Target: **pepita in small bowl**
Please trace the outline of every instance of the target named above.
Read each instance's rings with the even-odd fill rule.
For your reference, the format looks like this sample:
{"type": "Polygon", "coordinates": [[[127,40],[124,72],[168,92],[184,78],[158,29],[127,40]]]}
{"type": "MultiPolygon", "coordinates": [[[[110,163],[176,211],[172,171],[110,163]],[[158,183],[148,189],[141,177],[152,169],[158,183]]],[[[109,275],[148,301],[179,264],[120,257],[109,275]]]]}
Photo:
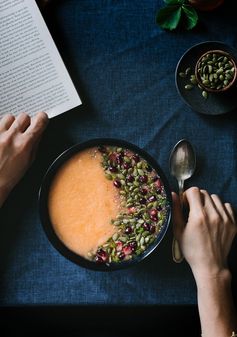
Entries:
{"type": "Polygon", "coordinates": [[[233,87],[236,81],[237,72],[236,63],[234,57],[225,51],[221,50],[209,50],[200,56],[196,64],[195,69],[195,73],[196,79],[198,83],[202,88],[208,92],[217,93],[225,92],[233,87]]]}
{"type": "Polygon", "coordinates": [[[158,164],[147,152],[132,144],[121,140],[111,139],[95,139],[87,142],[75,145],[64,152],[52,163],[45,175],[39,194],[39,204],[41,221],[49,240],[60,253],[70,260],[83,267],[95,270],[107,271],[125,268],[136,264],[148,256],[159,244],[165,235],[171,219],[171,193],[166,177],[158,164]]]}

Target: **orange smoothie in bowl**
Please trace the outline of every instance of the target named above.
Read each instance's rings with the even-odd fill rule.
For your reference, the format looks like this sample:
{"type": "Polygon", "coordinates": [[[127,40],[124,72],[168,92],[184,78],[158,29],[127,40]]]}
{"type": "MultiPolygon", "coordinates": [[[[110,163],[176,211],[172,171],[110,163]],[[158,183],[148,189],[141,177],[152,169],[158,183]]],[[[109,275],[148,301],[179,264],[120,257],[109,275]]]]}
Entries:
{"type": "Polygon", "coordinates": [[[119,193],[106,177],[102,168],[101,163],[102,157],[100,152],[95,148],[91,148],[78,153],[71,158],[61,167],[52,184],[49,195],[49,210],[51,221],[55,231],[60,239],[69,249],[82,256],[88,258],[88,252],[96,252],[97,248],[109,239],[117,230],[115,226],[111,224],[111,219],[116,218],[120,210],[120,204],[119,193]]]}
{"type": "Polygon", "coordinates": [[[123,142],[125,147],[120,147],[115,144],[111,145],[104,144],[95,146],[89,142],[90,146],[84,144],[73,147],[58,157],[47,172],[41,190],[40,197],[41,217],[47,234],[52,243],[62,254],[80,265],[84,265],[89,268],[103,270],[110,266],[110,270],[123,268],[122,266],[141,260],[152,252],[163,237],[170,222],[171,208],[171,198],[168,186],[164,176],[156,162],[146,153],[132,144],[129,148],[129,143],[123,142]]]}

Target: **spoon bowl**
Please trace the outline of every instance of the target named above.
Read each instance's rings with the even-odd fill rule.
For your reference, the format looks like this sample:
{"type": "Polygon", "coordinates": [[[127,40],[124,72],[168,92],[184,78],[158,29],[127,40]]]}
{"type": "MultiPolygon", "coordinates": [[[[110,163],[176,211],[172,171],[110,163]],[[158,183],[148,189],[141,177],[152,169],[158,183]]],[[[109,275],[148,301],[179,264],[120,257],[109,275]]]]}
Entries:
{"type": "MultiPolygon", "coordinates": [[[[181,139],[174,147],[171,153],[169,161],[171,175],[177,179],[179,190],[179,195],[182,208],[183,206],[183,199],[184,181],[190,178],[194,173],[196,166],[196,157],[194,149],[190,142],[185,139],[181,139]]],[[[178,263],[182,261],[183,257],[177,241],[174,237],[172,249],[173,255],[173,260],[178,263]]]]}
{"type": "Polygon", "coordinates": [[[196,156],[193,147],[190,142],[185,139],[182,139],[175,145],[171,153],[169,163],[170,161],[170,169],[171,175],[175,177],[179,183],[180,180],[181,181],[185,182],[184,181],[192,176],[195,170],[196,166],[196,156]]]}

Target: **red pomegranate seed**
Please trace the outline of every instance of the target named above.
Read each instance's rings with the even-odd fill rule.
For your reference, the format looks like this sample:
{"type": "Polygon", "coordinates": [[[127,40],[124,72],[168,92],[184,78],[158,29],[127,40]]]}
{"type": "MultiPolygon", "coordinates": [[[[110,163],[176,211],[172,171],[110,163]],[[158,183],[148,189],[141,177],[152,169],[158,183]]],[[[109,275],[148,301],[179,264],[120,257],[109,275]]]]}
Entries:
{"type": "Polygon", "coordinates": [[[127,228],[126,226],[125,233],[127,234],[131,234],[132,232],[132,227],[128,226],[127,228]]]}
{"type": "Polygon", "coordinates": [[[153,202],[157,200],[156,196],[153,195],[148,198],[149,202],[153,202]]]}
{"type": "Polygon", "coordinates": [[[134,177],[132,175],[128,175],[127,177],[127,181],[131,183],[134,181],[134,177]]]}
{"type": "Polygon", "coordinates": [[[95,262],[98,263],[104,263],[104,261],[100,256],[96,256],[95,258],[95,262]]]}
{"type": "Polygon", "coordinates": [[[151,224],[149,232],[153,234],[154,233],[155,233],[156,228],[153,224],[152,226],[151,224]]]}
{"type": "Polygon", "coordinates": [[[123,162],[123,157],[121,153],[116,155],[116,160],[117,164],[121,165],[123,162]]]}
{"type": "Polygon", "coordinates": [[[117,157],[116,153],[111,153],[109,156],[109,162],[110,160],[111,164],[115,164],[116,162],[116,155],[117,157]]]}
{"type": "Polygon", "coordinates": [[[161,188],[162,184],[160,179],[157,177],[157,179],[156,179],[154,184],[156,187],[157,188],[161,188]]]}
{"type": "Polygon", "coordinates": [[[158,216],[157,218],[158,211],[156,209],[152,209],[150,212],[150,217],[152,221],[158,221],[158,216]]]}
{"type": "Polygon", "coordinates": [[[150,211],[150,215],[153,216],[157,216],[158,212],[156,209],[151,209],[150,211]]]}
{"type": "Polygon", "coordinates": [[[110,166],[109,169],[110,172],[115,173],[117,172],[117,168],[113,166],[110,166]]]}
{"type": "Polygon", "coordinates": [[[137,245],[136,241],[133,241],[129,243],[129,246],[132,250],[133,253],[136,249],[137,247],[137,245]]]}
{"type": "Polygon", "coordinates": [[[144,175],[139,177],[140,182],[145,183],[149,180],[148,179],[147,175],[144,175]]]}
{"type": "Polygon", "coordinates": [[[118,255],[118,257],[121,261],[122,260],[126,257],[125,256],[124,252],[120,252],[118,255]]]}
{"type": "Polygon", "coordinates": [[[123,245],[124,244],[120,241],[119,240],[116,244],[116,250],[118,251],[122,251],[123,245]]]}
{"type": "Polygon", "coordinates": [[[124,249],[122,250],[125,255],[130,255],[132,252],[132,247],[131,247],[128,245],[122,248],[124,249]]]}
{"type": "Polygon", "coordinates": [[[142,198],[139,200],[140,204],[146,204],[146,199],[144,198],[142,198]]]}
{"type": "Polygon", "coordinates": [[[142,187],[140,191],[142,195],[146,195],[148,193],[148,189],[144,187],[143,189],[142,187]]]}
{"type": "Polygon", "coordinates": [[[102,248],[97,251],[97,256],[98,256],[104,261],[106,261],[108,256],[106,252],[105,252],[102,248]]]}
{"type": "Polygon", "coordinates": [[[131,167],[131,164],[126,162],[123,164],[123,168],[127,170],[128,169],[131,167]]]}
{"type": "Polygon", "coordinates": [[[121,186],[121,182],[118,180],[114,180],[114,182],[113,183],[116,188],[120,188],[121,186]]]}
{"type": "Polygon", "coordinates": [[[149,223],[144,223],[142,227],[147,231],[150,231],[150,227],[151,227],[149,223]]]}
{"type": "Polygon", "coordinates": [[[129,207],[128,210],[128,214],[131,214],[135,212],[136,210],[137,209],[133,206],[131,207],[129,207]]]}

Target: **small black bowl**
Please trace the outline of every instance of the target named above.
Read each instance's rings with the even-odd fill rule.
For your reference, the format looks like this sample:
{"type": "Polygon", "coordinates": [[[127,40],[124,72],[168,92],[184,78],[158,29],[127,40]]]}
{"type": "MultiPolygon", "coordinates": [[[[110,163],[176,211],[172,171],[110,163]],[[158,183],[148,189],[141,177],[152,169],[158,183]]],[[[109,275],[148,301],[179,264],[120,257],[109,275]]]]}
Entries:
{"type": "Polygon", "coordinates": [[[39,193],[39,208],[41,223],[48,238],[52,245],[65,257],[79,266],[93,270],[102,271],[112,271],[127,268],[135,265],[139,262],[143,260],[154,251],[163,239],[171,221],[172,199],[169,185],[166,177],[159,165],[148,153],[133,144],[122,140],[106,138],[101,139],[94,139],[74,145],[65,151],[55,159],[48,169],[43,179],[39,193]],[[70,250],[59,238],[55,232],[52,223],[51,224],[48,208],[48,200],[49,192],[52,181],[58,170],[67,160],[77,153],[85,149],[93,147],[103,146],[104,145],[121,147],[130,150],[145,159],[148,163],[159,175],[163,183],[167,198],[167,216],[160,232],[154,242],[150,244],[144,252],[129,260],[116,263],[106,264],[100,264],[86,259],[70,250]]]}

